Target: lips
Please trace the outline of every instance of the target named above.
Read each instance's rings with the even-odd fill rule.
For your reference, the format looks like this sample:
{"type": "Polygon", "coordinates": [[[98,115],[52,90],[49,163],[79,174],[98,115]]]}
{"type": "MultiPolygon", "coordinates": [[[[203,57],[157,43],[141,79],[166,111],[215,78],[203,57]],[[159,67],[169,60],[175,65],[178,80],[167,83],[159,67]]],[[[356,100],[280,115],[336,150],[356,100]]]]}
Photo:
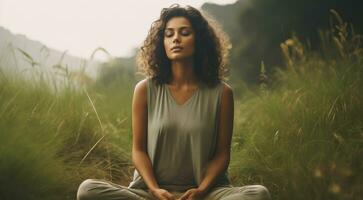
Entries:
{"type": "Polygon", "coordinates": [[[180,46],[179,46],[175,46],[171,48],[171,51],[180,51],[184,48],[180,46]]]}

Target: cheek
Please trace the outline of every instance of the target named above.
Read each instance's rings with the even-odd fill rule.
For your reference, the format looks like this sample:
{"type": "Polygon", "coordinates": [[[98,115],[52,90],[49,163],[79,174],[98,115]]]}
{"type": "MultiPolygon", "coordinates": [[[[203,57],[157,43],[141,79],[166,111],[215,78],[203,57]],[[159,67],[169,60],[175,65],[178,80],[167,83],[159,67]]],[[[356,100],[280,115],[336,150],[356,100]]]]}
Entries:
{"type": "Polygon", "coordinates": [[[194,51],[195,44],[195,40],[194,39],[190,39],[188,42],[188,46],[191,51],[194,51]]]}
{"type": "Polygon", "coordinates": [[[167,49],[169,49],[167,47],[168,45],[166,40],[164,38],[163,42],[164,48],[167,49]]]}
{"type": "Polygon", "coordinates": [[[169,48],[170,43],[166,40],[165,39],[163,43],[165,52],[167,55],[169,52],[170,46],[169,48]]]}

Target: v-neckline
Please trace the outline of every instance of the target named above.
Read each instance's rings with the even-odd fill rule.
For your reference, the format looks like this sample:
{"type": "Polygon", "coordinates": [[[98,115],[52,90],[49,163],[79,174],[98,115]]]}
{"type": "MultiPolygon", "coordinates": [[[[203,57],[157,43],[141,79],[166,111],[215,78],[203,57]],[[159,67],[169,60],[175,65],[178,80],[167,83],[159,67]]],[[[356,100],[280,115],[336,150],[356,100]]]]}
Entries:
{"type": "Polygon", "coordinates": [[[172,93],[168,85],[166,84],[163,85],[166,87],[166,88],[169,98],[171,98],[172,102],[178,106],[184,106],[188,104],[196,95],[200,89],[201,85],[200,87],[200,83],[198,86],[196,90],[194,91],[193,92],[189,98],[181,104],[177,102],[173,95],[172,94],[172,93]]]}

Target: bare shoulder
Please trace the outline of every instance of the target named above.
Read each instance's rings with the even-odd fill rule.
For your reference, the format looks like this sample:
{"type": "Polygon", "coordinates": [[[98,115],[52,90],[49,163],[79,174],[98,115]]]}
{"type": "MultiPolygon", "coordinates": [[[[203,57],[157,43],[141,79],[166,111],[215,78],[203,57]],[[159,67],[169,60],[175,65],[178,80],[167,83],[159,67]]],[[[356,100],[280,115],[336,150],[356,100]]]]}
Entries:
{"type": "Polygon", "coordinates": [[[134,94],[134,102],[145,104],[147,100],[147,83],[148,79],[146,78],[140,81],[135,85],[134,94]]]}
{"type": "Polygon", "coordinates": [[[138,82],[137,83],[135,86],[135,93],[138,92],[146,92],[147,84],[148,79],[146,78],[142,80],[141,80],[138,82]]]}
{"type": "Polygon", "coordinates": [[[233,91],[232,87],[228,84],[222,81],[221,83],[223,87],[222,96],[223,99],[226,98],[228,99],[233,98],[233,91]]]}

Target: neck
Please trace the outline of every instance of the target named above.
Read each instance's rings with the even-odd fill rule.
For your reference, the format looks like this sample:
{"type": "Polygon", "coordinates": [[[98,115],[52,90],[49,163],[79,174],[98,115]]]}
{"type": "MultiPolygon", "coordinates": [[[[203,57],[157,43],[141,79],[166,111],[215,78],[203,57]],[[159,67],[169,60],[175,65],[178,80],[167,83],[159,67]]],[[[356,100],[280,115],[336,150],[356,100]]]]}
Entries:
{"type": "Polygon", "coordinates": [[[171,68],[172,78],[170,84],[173,85],[177,86],[194,85],[198,82],[194,72],[194,63],[192,59],[187,59],[189,60],[184,60],[172,61],[171,64],[171,68]]]}

